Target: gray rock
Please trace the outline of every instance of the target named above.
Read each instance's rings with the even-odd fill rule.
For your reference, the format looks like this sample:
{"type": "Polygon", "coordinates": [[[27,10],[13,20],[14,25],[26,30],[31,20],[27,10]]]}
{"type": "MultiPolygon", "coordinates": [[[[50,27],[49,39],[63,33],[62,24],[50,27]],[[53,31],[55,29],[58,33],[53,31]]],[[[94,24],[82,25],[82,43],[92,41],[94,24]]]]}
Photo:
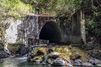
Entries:
{"type": "Polygon", "coordinates": [[[45,53],[40,50],[39,49],[36,53],[37,56],[45,55],[43,54],[45,53]]]}
{"type": "Polygon", "coordinates": [[[74,62],[74,65],[78,66],[82,65],[82,61],[80,59],[76,59],[74,62]]]}
{"type": "Polygon", "coordinates": [[[100,61],[97,59],[92,58],[88,60],[90,61],[89,62],[93,64],[94,63],[101,63],[101,61],[100,61]]]}
{"type": "Polygon", "coordinates": [[[93,67],[93,65],[91,63],[87,62],[83,62],[82,65],[85,66],[89,67],[93,67]]]}
{"type": "Polygon", "coordinates": [[[51,55],[58,55],[59,57],[60,53],[58,52],[52,52],[51,55]]]}
{"type": "Polygon", "coordinates": [[[28,53],[28,47],[27,47],[24,45],[22,45],[16,53],[22,55],[24,55],[28,53]]]}
{"type": "Polygon", "coordinates": [[[34,61],[37,63],[35,64],[40,64],[41,62],[41,60],[39,59],[34,61]]]}
{"type": "Polygon", "coordinates": [[[101,63],[101,61],[97,59],[93,58],[91,58],[90,57],[89,62],[95,66],[100,65],[101,63]]]}
{"type": "Polygon", "coordinates": [[[49,58],[56,59],[60,56],[60,53],[56,52],[53,52],[49,54],[49,58]]]}
{"type": "Polygon", "coordinates": [[[65,61],[61,58],[57,58],[57,59],[53,61],[52,65],[55,66],[65,66],[66,65],[66,61],[65,61]]]}
{"type": "Polygon", "coordinates": [[[0,58],[6,58],[10,56],[6,53],[2,53],[1,55],[0,53],[0,58]]]}
{"type": "Polygon", "coordinates": [[[101,63],[97,63],[96,65],[97,67],[101,67],[101,63]]]}

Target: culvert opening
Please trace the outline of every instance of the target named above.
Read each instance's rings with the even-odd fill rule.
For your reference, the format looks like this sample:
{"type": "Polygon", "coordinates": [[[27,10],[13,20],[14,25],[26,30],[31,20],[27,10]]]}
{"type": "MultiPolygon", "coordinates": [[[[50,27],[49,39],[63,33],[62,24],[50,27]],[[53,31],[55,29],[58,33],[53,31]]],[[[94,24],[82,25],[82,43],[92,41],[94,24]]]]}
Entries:
{"type": "Polygon", "coordinates": [[[43,27],[39,35],[39,38],[45,40],[49,40],[49,43],[61,43],[62,39],[62,35],[61,28],[53,21],[50,21],[46,22],[46,23],[43,27]]]}

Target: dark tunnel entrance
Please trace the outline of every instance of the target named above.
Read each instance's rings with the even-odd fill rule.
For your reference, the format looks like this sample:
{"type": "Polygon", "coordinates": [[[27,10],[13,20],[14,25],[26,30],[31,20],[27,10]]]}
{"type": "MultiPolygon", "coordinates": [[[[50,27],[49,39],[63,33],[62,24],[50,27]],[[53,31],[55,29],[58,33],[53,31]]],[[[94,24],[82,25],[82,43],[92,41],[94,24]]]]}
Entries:
{"type": "Polygon", "coordinates": [[[62,39],[62,35],[61,28],[53,21],[50,21],[46,22],[46,23],[43,27],[40,33],[39,38],[45,40],[49,40],[50,43],[61,43],[62,39]]]}

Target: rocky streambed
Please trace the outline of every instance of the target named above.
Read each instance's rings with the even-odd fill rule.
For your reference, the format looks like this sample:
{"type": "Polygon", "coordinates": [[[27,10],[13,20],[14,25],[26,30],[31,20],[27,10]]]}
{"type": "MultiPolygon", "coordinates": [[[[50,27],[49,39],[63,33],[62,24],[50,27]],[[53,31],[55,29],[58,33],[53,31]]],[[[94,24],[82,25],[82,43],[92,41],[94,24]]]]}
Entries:
{"type": "MultiPolygon", "coordinates": [[[[75,48],[71,46],[54,46],[56,47],[50,46],[46,46],[48,47],[36,47],[29,53],[25,55],[18,57],[14,57],[13,55],[13,57],[9,55],[7,57],[7,58],[0,59],[0,67],[48,67],[46,66],[55,67],[53,66],[58,67],[56,66],[60,67],[58,66],[63,67],[73,67],[77,66],[75,67],[81,66],[86,67],[84,66],[89,67],[96,67],[94,66],[99,67],[101,66],[101,61],[97,59],[90,57],[87,55],[86,54],[86,53],[79,49],[75,48]]],[[[4,53],[4,52],[2,52],[6,55],[2,56],[4,55],[0,55],[2,57],[3,57],[7,55],[7,54],[4,53]]]]}
{"type": "Polygon", "coordinates": [[[77,50],[77,51],[72,48],[73,47],[67,46],[56,46],[54,47],[38,47],[34,48],[33,53],[28,56],[28,61],[31,62],[41,64],[48,64],[52,66],[66,66],[70,67],[79,66],[90,66],[91,67],[99,65],[100,67],[101,62],[98,60],[94,58],[92,58],[88,57],[87,55],[85,60],[81,58],[84,58],[85,56],[83,52],[79,52],[79,50],[77,50]]]}

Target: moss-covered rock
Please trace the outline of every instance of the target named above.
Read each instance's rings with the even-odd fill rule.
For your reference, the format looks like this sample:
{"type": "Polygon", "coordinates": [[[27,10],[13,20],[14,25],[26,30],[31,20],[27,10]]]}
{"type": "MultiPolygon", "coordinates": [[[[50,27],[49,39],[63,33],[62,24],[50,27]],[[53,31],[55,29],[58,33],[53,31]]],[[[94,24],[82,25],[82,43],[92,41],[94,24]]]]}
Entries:
{"type": "Polygon", "coordinates": [[[9,52],[16,53],[23,44],[19,43],[10,44],[9,42],[8,47],[9,50],[11,51],[9,52]]]}
{"type": "MultiPolygon", "coordinates": [[[[86,61],[88,57],[85,53],[85,51],[81,49],[77,48],[79,47],[74,47],[70,48],[69,46],[55,46],[53,47],[48,47],[50,48],[46,47],[36,47],[33,52],[34,52],[35,56],[32,58],[40,57],[38,58],[42,59],[43,62],[46,58],[48,56],[47,62],[48,60],[49,62],[51,58],[52,61],[54,59],[53,56],[59,58],[57,57],[63,58],[67,60],[74,60],[78,57],[76,56],[77,54],[81,56],[81,60],[84,61],[86,61]],[[38,50],[39,50],[45,54],[38,56],[36,54],[38,50]],[[58,57],[51,54],[55,52],[59,53],[59,56],[58,57]],[[52,52],[50,53],[48,53],[48,49],[52,49],[52,52]]],[[[56,59],[56,58],[55,57],[55,59],[56,59]]]]}

